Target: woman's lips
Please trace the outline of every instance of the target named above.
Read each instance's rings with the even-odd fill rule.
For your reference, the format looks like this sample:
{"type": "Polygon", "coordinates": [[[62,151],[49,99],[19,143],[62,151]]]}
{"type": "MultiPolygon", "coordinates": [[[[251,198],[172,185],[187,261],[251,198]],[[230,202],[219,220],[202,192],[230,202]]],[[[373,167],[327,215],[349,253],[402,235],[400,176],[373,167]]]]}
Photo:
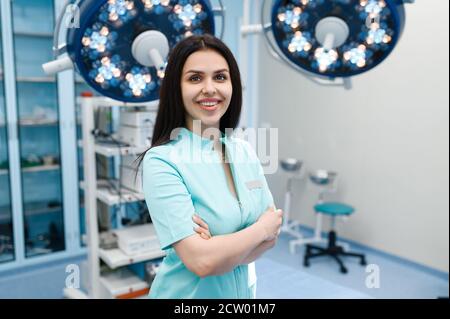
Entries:
{"type": "Polygon", "coordinates": [[[214,111],[218,109],[220,105],[221,101],[216,99],[205,99],[197,102],[197,103],[200,107],[201,108],[208,111],[214,111]]]}

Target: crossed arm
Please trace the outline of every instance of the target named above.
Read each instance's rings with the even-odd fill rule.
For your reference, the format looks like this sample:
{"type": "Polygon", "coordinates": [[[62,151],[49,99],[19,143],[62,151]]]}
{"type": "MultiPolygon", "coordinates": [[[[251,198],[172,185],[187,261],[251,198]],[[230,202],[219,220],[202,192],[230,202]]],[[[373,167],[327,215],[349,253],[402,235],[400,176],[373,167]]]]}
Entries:
{"type": "Polygon", "coordinates": [[[274,239],[270,241],[266,241],[262,243],[258,246],[246,257],[242,263],[243,264],[249,264],[255,261],[263,255],[266,251],[271,249],[276,245],[277,239],[276,237],[275,239],[274,239]]]}
{"type": "MultiPolygon", "coordinates": [[[[258,222],[238,232],[230,234],[211,237],[208,227],[200,218],[194,221],[200,226],[196,230],[197,234],[193,235],[174,244],[174,249],[187,268],[200,277],[219,275],[229,272],[238,265],[247,264],[252,262],[258,258],[266,251],[275,245],[279,232],[272,233],[268,233],[263,224],[258,222]]],[[[281,224],[281,211],[277,211],[277,217],[274,216],[270,218],[279,218],[278,229],[281,224]]]]}
{"type": "MultiPolygon", "coordinates": [[[[243,259],[242,264],[247,264],[251,263],[255,261],[259,258],[267,251],[271,249],[276,245],[277,241],[277,237],[272,240],[262,242],[254,249],[243,259]]],[[[209,226],[198,216],[194,214],[193,220],[198,226],[195,230],[199,236],[205,240],[209,240],[212,237],[209,230],[209,226]]]]}

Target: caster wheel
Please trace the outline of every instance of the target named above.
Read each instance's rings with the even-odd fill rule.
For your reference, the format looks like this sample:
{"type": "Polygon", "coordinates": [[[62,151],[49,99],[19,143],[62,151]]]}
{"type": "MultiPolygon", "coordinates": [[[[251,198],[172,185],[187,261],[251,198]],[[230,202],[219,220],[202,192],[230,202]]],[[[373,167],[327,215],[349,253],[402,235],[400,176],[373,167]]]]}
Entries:
{"type": "Polygon", "coordinates": [[[305,267],[309,267],[310,265],[309,261],[305,260],[304,259],[303,266],[305,267]]]}
{"type": "Polygon", "coordinates": [[[344,274],[348,273],[348,270],[345,268],[341,268],[340,271],[343,275],[344,274]]]}
{"type": "Polygon", "coordinates": [[[363,259],[361,259],[360,265],[365,266],[367,265],[367,263],[364,257],[363,259]]]}

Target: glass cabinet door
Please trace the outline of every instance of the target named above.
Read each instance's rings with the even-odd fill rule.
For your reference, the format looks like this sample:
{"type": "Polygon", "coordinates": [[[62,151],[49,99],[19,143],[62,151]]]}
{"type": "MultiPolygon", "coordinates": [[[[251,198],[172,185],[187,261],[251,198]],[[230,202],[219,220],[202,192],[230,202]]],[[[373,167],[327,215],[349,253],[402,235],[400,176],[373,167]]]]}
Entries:
{"type": "Polygon", "coordinates": [[[14,259],[13,233],[10,188],[9,168],[8,149],[8,141],[6,119],[6,111],[5,94],[3,68],[2,32],[0,23],[0,264],[14,259]]]}
{"type": "Polygon", "coordinates": [[[17,100],[17,111],[19,119],[19,130],[24,222],[24,233],[25,253],[26,257],[30,257],[65,250],[65,246],[61,166],[57,82],[56,77],[48,77],[43,71],[41,65],[46,62],[52,60],[52,43],[54,24],[54,0],[41,0],[37,1],[21,0],[11,1],[12,12],[17,100]]]}

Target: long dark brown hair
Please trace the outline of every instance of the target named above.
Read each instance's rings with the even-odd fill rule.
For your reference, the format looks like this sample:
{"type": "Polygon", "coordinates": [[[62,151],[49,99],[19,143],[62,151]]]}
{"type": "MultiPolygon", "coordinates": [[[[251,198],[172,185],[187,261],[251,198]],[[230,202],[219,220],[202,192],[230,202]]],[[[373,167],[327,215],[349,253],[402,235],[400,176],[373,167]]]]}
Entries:
{"type": "MultiPolygon", "coordinates": [[[[158,112],[154,128],[152,141],[150,149],[157,146],[163,145],[169,142],[171,133],[175,128],[186,127],[186,113],[182,96],[181,85],[182,71],[186,61],[191,54],[201,50],[213,50],[222,55],[227,62],[230,70],[230,74],[233,90],[231,101],[226,113],[222,117],[220,121],[220,131],[225,134],[225,129],[234,129],[238,126],[242,107],[242,86],[240,73],[238,64],[231,51],[221,40],[208,34],[197,36],[192,36],[181,41],[174,47],[170,54],[164,78],[161,85],[160,92],[160,100],[158,112]]],[[[148,149],[137,158],[139,168],[148,149]]]]}

